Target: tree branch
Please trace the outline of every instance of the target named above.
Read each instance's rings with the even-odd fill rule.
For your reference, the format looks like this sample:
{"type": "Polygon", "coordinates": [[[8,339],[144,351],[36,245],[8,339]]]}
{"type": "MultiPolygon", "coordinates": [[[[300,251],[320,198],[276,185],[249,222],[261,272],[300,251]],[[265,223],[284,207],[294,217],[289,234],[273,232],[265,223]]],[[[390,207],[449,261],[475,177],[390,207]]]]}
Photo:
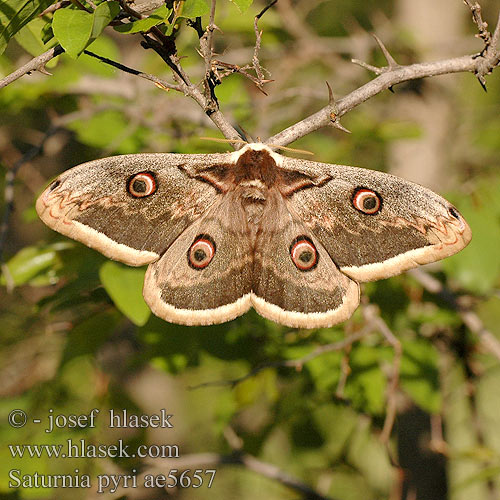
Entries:
{"type": "MultiPolygon", "coordinates": [[[[219,129],[227,139],[236,141],[241,140],[241,137],[234,127],[229,122],[219,109],[213,110],[207,101],[207,99],[203,94],[190,80],[188,76],[183,70],[176,52],[175,44],[171,40],[171,46],[167,47],[163,44],[153,39],[150,36],[144,35],[146,46],[155,50],[169,66],[172,70],[174,78],[177,82],[181,91],[194,100],[200,105],[206,114],[219,129]]],[[[236,150],[241,145],[235,142],[231,143],[236,150]]]]}
{"type": "MultiPolygon", "coordinates": [[[[375,95],[399,83],[422,78],[452,73],[465,72],[471,72],[476,73],[484,68],[485,62],[482,56],[469,55],[430,63],[420,63],[401,67],[384,72],[373,80],[336,101],[335,107],[329,104],[319,111],[266,140],[267,144],[286,145],[316,130],[329,125],[332,121],[331,116],[333,112],[338,118],[342,116],[375,95]]],[[[493,64],[493,60],[485,65],[492,69],[499,64],[497,59],[493,64]]]]}
{"type": "Polygon", "coordinates": [[[470,7],[479,30],[479,36],[486,44],[481,54],[470,55],[438,61],[404,66],[398,65],[380,40],[375,35],[375,39],[381,48],[388,62],[388,66],[380,68],[356,60],[352,61],[379,75],[375,79],[334,102],[330,102],[322,109],[279,133],[269,138],[266,142],[270,144],[281,145],[286,145],[320,128],[330,125],[342,116],[370,98],[387,89],[391,89],[394,85],[412,80],[446,74],[462,72],[473,72],[485,90],[486,88],[484,76],[491,73],[500,63],[500,51],[498,47],[500,36],[500,15],[493,36],[487,30],[487,24],[482,21],[479,5],[466,0],[466,4],[470,7]]]}
{"type": "Polygon", "coordinates": [[[134,75],[147,80],[151,81],[157,85],[157,86],[166,90],[172,90],[181,91],[181,88],[177,85],[170,84],[170,83],[153,75],[142,72],[126,66],[107,58],[94,53],[88,50],[84,50],[85,54],[97,59],[104,63],[116,68],[127,73],[134,75]]]}
{"type": "Polygon", "coordinates": [[[9,75],[0,80],[0,89],[5,87],[25,75],[37,71],[47,74],[45,66],[50,60],[64,52],[64,49],[59,45],[56,46],[42,54],[34,58],[9,75]]]}

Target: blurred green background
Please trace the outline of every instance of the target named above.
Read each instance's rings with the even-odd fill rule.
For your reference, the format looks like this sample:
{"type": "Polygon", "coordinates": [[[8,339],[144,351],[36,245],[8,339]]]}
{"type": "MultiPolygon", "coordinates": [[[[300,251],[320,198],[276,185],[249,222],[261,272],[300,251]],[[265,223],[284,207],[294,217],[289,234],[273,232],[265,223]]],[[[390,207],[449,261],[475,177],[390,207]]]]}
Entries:
{"type": "MultiPolygon", "coordinates": [[[[78,163],[115,154],[146,152],[212,152],[229,150],[227,145],[202,141],[201,136],[221,137],[199,107],[186,97],[109,67],[84,54],[75,60],[64,53],[46,66],[53,75],[31,74],[0,90],[0,193],[6,193],[6,173],[43,142],[38,155],[21,165],[14,179],[15,209],[9,220],[0,279],[0,497],[7,499],[42,498],[96,498],[94,489],[9,489],[8,470],[19,469],[25,474],[73,474],[75,469],[90,476],[147,471],[152,465],[138,459],[83,459],[13,458],[7,444],[76,442],[83,438],[89,443],[178,444],[181,458],[163,466],[166,471],[191,458],[196,468],[215,468],[195,462],[201,453],[257,457],[269,470],[272,465],[328,498],[348,500],[366,499],[491,500],[500,498],[500,363],[479,334],[500,340],[500,70],[488,77],[486,94],[472,74],[457,74],[401,84],[348,113],[341,121],[353,134],[331,128],[318,131],[291,145],[314,152],[318,161],[354,165],[391,172],[430,187],[452,201],[467,219],[474,235],[471,244],[457,255],[426,268],[424,275],[411,273],[363,286],[365,302],[347,323],[328,329],[299,331],[274,324],[251,312],[225,325],[195,328],[168,324],[151,315],[140,294],[145,269],[128,268],[48,229],[35,215],[34,200],[53,177],[78,163]],[[386,413],[394,351],[377,328],[345,350],[322,354],[298,369],[277,364],[309,354],[318,346],[342,340],[366,327],[365,308],[372,303],[404,348],[396,397],[397,419],[387,446],[380,439],[386,413]],[[24,409],[31,418],[46,418],[49,408],[56,414],[83,414],[99,407],[102,417],[95,428],[54,430],[51,434],[33,423],[17,430],[7,425],[7,416],[14,407],[24,409]],[[173,415],[174,429],[108,429],[103,415],[112,408],[146,415],[164,408],[173,415]],[[274,364],[239,383],[229,383],[263,364],[274,364]],[[428,278],[445,292],[433,293],[428,278]]],[[[401,65],[478,53],[482,48],[468,9],[460,0],[309,1],[281,0],[259,20],[263,35],[260,61],[273,81],[265,86],[267,97],[242,75],[230,75],[215,89],[222,111],[233,124],[264,140],[327,104],[327,80],[337,96],[345,95],[374,77],[349,61],[352,57],[383,66],[385,61],[369,32],[377,33],[401,65]]],[[[244,464],[219,464],[212,488],[120,489],[108,498],[261,499],[275,500],[306,497],[244,464]]],[[[215,44],[218,59],[243,66],[252,60],[255,37],[252,21],[266,3],[217,1],[215,44]]],[[[108,26],[90,47],[93,52],[171,81],[169,69],[157,55],[140,47],[141,35],[119,33],[108,26]]],[[[32,21],[13,37],[0,59],[0,74],[7,75],[51,46],[50,14],[32,21]]],[[[193,81],[203,79],[204,62],[196,51],[199,44],[196,32],[181,19],[174,32],[181,61],[193,81]]],[[[498,1],[482,0],[483,15],[493,29],[498,13],[498,1]]],[[[191,2],[205,13],[204,1],[191,2]]]]}

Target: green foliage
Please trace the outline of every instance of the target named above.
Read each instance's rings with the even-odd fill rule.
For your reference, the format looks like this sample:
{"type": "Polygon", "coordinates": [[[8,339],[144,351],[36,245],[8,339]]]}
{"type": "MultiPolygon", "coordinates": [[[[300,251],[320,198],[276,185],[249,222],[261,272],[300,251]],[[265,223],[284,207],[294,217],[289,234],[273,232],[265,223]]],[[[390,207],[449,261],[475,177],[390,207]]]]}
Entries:
{"type": "Polygon", "coordinates": [[[500,180],[497,176],[490,179],[485,179],[478,182],[473,197],[465,197],[458,200],[461,212],[474,230],[472,243],[464,251],[443,262],[444,269],[465,288],[477,293],[489,293],[499,283],[500,267],[499,251],[500,247],[500,200],[498,196],[500,189],[500,180]]]}
{"type": "Polygon", "coordinates": [[[440,392],[438,367],[439,357],[437,350],[431,343],[424,339],[417,338],[410,340],[403,341],[403,353],[400,376],[402,389],[406,391],[416,404],[431,414],[439,414],[442,409],[442,397],[440,392]]]}
{"type": "Polygon", "coordinates": [[[135,324],[141,326],[146,323],[151,313],[142,296],[142,287],[144,280],[145,269],[132,268],[112,261],[108,261],[103,264],[99,271],[99,275],[104,288],[112,299],[117,308],[135,324]]]}
{"type": "Polygon", "coordinates": [[[208,4],[206,0],[185,0],[182,4],[182,8],[180,12],[179,17],[192,18],[199,17],[209,13],[209,8],[208,4]]]}
{"type": "Polygon", "coordinates": [[[52,3],[52,0],[4,0],[0,5],[0,55],[3,53],[10,39],[21,29],[52,3]]]}
{"type": "Polygon", "coordinates": [[[67,241],[62,241],[54,244],[35,246],[28,246],[22,249],[8,261],[0,279],[0,284],[5,286],[8,282],[15,286],[29,284],[32,286],[45,286],[57,282],[57,272],[60,268],[62,263],[61,258],[61,252],[74,247],[74,243],[67,241]]]}
{"type": "Polygon", "coordinates": [[[230,0],[231,2],[235,4],[241,13],[243,13],[253,4],[253,0],[230,0]]]}
{"type": "Polygon", "coordinates": [[[69,56],[75,58],[86,48],[91,37],[93,29],[93,16],[84,11],[73,9],[60,9],[55,12],[52,24],[53,33],[56,38],[69,56]]]}
{"type": "Polygon", "coordinates": [[[38,56],[56,44],[56,40],[52,37],[44,41],[43,36],[43,32],[47,25],[41,18],[36,18],[20,29],[15,35],[15,40],[29,53],[34,56],[38,56]]]}
{"type": "Polygon", "coordinates": [[[168,9],[166,5],[162,5],[147,17],[143,19],[129,23],[119,25],[114,27],[115,30],[122,33],[131,33],[144,32],[161,23],[167,21],[172,11],[168,9]]]}
{"type": "Polygon", "coordinates": [[[100,3],[92,14],[79,10],[67,8],[57,10],[54,14],[52,25],[54,35],[65,50],[67,54],[74,58],[78,57],[88,45],[92,43],[102,32],[107,25],[113,20],[120,10],[118,2],[112,1],[100,3]]]}
{"type": "MultiPolygon", "coordinates": [[[[44,227],[34,212],[33,199],[52,178],[73,165],[112,154],[160,151],[191,153],[229,150],[229,145],[200,141],[202,136],[218,136],[204,113],[182,95],[166,91],[81,53],[89,44],[94,53],[173,82],[169,68],[157,54],[140,46],[140,34],[157,27],[174,43],[186,73],[198,84],[207,67],[199,54],[199,34],[186,19],[200,18],[202,30],[206,27],[210,1],[167,2],[139,19],[129,18],[116,1],[103,1],[80,10],[75,3],[38,18],[49,2],[8,0],[0,5],[0,52],[10,43],[0,62],[0,71],[8,75],[29,57],[60,43],[68,53],[51,62],[53,76],[26,76],[0,91],[0,149],[6,154],[0,172],[0,193],[8,166],[37,143],[51,125],[58,123],[63,130],[46,141],[42,153],[19,171],[14,188],[16,209],[10,222],[0,283],[0,415],[4,422],[11,408],[22,408],[34,416],[44,416],[51,407],[58,413],[87,413],[92,409],[126,408],[141,415],[165,408],[175,416],[173,433],[157,434],[151,429],[110,429],[101,423],[94,429],[61,429],[50,435],[32,424],[20,429],[0,426],[0,495],[10,498],[84,498],[86,491],[10,490],[6,478],[13,461],[4,444],[15,442],[57,444],[69,437],[99,443],[123,439],[126,444],[170,442],[181,445],[181,456],[208,452],[231,455],[230,437],[236,432],[242,450],[337,500],[387,499],[399,487],[394,478],[415,476],[415,468],[404,472],[389,460],[432,456],[430,423],[422,430],[411,414],[417,410],[435,425],[441,418],[445,430],[447,479],[450,500],[484,498],[499,490],[500,428],[498,415],[500,374],[497,362],[446,296],[429,292],[410,274],[363,285],[363,293],[402,345],[396,424],[388,449],[379,439],[384,426],[396,352],[376,328],[352,345],[301,361],[321,345],[338,343],[367,326],[362,306],[349,322],[327,329],[304,331],[286,328],[263,319],[252,311],[224,325],[193,327],[170,324],[153,316],[141,297],[144,269],[125,267],[44,227]],[[414,446],[405,451],[402,439],[415,432],[414,446]]],[[[311,6],[304,0],[292,4],[303,31],[289,29],[276,9],[270,9],[258,22],[263,31],[260,61],[273,81],[262,95],[250,80],[235,69],[214,90],[223,114],[262,140],[326,105],[328,95],[323,83],[327,79],[340,97],[372,78],[343,60],[358,57],[357,44],[342,37],[364,28],[376,31],[380,14],[390,18],[395,2],[325,2],[311,6]]],[[[446,154],[450,175],[439,191],[453,190],[449,197],[470,223],[474,238],[467,249],[425,271],[457,297],[459,305],[474,312],[494,338],[500,339],[500,203],[498,109],[500,82],[496,71],[488,77],[489,93],[484,95],[472,75],[452,76],[446,89],[438,87],[443,102],[449,98],[460,123],[450,125],[446,154]]],[[[413,102],[426,100],[430,78],[420,87],[395,88],[396,94],[382,93],[342,118],[351,136],[332,129],[316,131],[292,145],[315,152],[317,160],[387,170],[394,151],[404,142],[425,140],[428,132],[407,113],[398,114],[396,103],[411,95],[413,102]]],[[[216,59],[251,68],[255,40],[254,17],[265,6],[248,0],[217,1],[215,42],[216,59]]],[[[282,485],[239,466],[219,465],[212,490],[175,492],[183,498],[252,499],[257,496],[277,500],[298,496],[282,485]]],[[[76,467],[95,475],[105,470],[129,471],[146,465],[138,460],[32,460],[19,460],[24,472],[72,473],[76,467]]],[[[423,59],[411,37],[394,32],[385,42],[399,48],[398,61],[423,59]]],[[[376,48],[370,57],[385,64],[376,48]]]]}

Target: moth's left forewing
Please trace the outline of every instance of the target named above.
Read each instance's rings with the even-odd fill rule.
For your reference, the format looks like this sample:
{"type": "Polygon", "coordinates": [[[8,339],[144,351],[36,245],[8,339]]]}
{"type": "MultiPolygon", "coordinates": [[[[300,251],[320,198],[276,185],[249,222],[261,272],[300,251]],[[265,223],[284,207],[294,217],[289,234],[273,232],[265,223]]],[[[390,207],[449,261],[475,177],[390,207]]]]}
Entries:
{"type": "Polygon", "coordinates": [[[51,228],[90,247],[99,251],[108,257],[135,266],[155,262],[186,227],[206,212],[216,202],[218,191],[216,187],[195,177],[208,168],[226,164],[232,160],[229,154],[196,155],[166,154],[150,154],[124,155],[100,159],[77,166],[63,173],[47,187],[37,200],[36,207],[39,217],[51,228]],[[135,191],[136,187],[147,191],[135,191]]]}
{"type": "Polygon", "coordinates": [[[329,178],[314,186],[294,192],[287,200],[290,210],[299,215],[318,238],[343,273],[358,281],[370,281],[389,277],[419,265],[434,262],[454,254],[466,246],[471,238],[471,231],[466,221],[448,201],[430,190],[401,178],[380,172],[348,166],[334,165],[286,158],[282,168],[298,171],[317,179],[322,175],[329,178]],[[365,212],[358,199],[365,193],[373,193],[373,200],[379,200],[380,206],[365,212]]]}

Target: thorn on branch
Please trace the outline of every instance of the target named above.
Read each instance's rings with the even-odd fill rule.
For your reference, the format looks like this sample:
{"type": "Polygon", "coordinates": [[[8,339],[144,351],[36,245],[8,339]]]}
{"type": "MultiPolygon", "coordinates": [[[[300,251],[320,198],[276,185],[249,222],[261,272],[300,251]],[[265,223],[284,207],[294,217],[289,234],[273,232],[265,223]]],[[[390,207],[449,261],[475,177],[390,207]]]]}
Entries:
{"type": "Polygon", "coordinates": [[[484,77],[484,76],[480,74],[476,74],[476,76],[481,86],[486,93],[487,91],[486,81],[484,77]]]}
{"type": "Polygon", "coordinates": [[[372,33],[372,36],[375,40],[379,46],[383,53],[385,58],[386,58],[388,64],[388,68],[391,70],[399,67],[400,66],[393,57],[383,43],[379,37],[374,33],[372,33]]]}
{"type": "Polygon", "coordinates": [[[52,76],[52,72],[51,74],[47,69],[46,70],[45,63],[42,64],[36,68],[36,72],[37,71],[44,75],[48,76],[52,76]]]}
{"type": "Polygon", "coordinates": [[[330,118],[331,120],[330,125],[334,127],[347,133],[352,133],[343,126],[340,122],[336,107],[335,101],[331,87],[327,81],[326,83],[328,89],[329,99],[329,106],[333,109],[330,113],[330,118]]]}
{"type": "Polygon", "coordinates": [[[328,90],[329,98],[329,105],[330,105],[334,106],[335,102],[332,89],[329,83],[327,82],[325,82],[327,86],[328,90]]]}
{"type": "MultiPolygon", "coordinates": [[[[378,76],[387,72],[392,71],[401,67],[390,53],[378,36],[375,34],[371,34],[379,46],[386,59],[388,65],[383,67],[378,67],[357,59],[351,59],[351,62],[364,68],[374,73],[378,76]]],[[[390,89],[392,93],[392,89],[390,89]]]]}

